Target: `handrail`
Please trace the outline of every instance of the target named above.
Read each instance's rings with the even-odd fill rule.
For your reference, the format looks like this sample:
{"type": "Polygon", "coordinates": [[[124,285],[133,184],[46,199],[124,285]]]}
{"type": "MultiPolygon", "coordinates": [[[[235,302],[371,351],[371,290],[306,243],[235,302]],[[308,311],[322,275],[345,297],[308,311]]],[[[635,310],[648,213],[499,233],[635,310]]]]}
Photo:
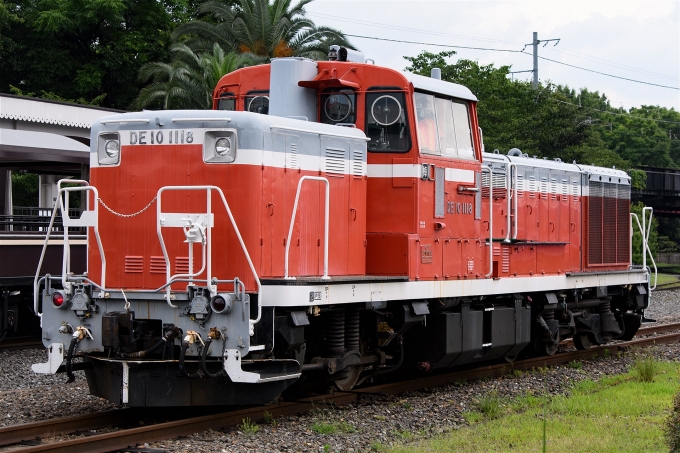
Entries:
{"type": "Polygon", "coordinates": [[[304,176],[299,180],[296,195],[285,250],[284,275],[284,279],[295,279],[295,277],[289,277],[288,273],[289,257],[289,252],[293,229],[298,207],[302,183],[307,180],[311,180],[324,182],[326,187],[325,196],[325,218],[324,241],[324,273],[322,279],[331,279],[328,275],[328,249],[329,227],[329,213],[330,191],[329,182],[325,177],[304,176]]]}
{"type": "MultiPolygon", "coordinates": [[[[648,269],[646,260],[648,252],[654,268],[654,275],[655,279],[653,287],[650,287],[650,291],[656,289],[658,277],[658,270],[650,248],[649,247],[648,240],[652,227],[653,207],[644,207],[642,211],[642,225],[636,213],[630,213],[631,219],[634,218],[640,230],[642,238],[642,254],[643,264],[642,262],[643,269],[648,269]],[[649,221],[646,220],[646,213],[649,212],[649,221]]],[[[632,245],[633,229],[631,226],[631,252],[632,250],[632,245]]],[[[632,261],[632,252],[631,254],[631,263],[632,261]]]]}
{"type": "MultiPolygon", "coordinates": [[[[68,227],[73,226],[93,227],[94,229],[102,264],[101,279],[101,287],[105,288],[106,268],[106,260],[98,228],[98,191],[86,181],[82,180],[62,179],[57,182],[58,193],[57,200],[54,205],[48,228],[34,279],[33,297],[34,311],[38,317],[42,316],[38,308],[38,282],[40,273],[56,216],[57,208],[61,211],[63,226],[64,224],[63,239],[64,251],[62,261],[62,286],[66,292],[70,293],[71,284],[67,281],[70,270],[70,253],[68,227]],[[79,219],[71,219],[68,214],[69,193],[78,191],[94,193],[94,206],[92,211],[84,209],[79,219]],[[81,184],[81,187],[67,187],[61,188],[62,184],[81,184]],[[86,218],[91,211],[94,218],[86,218]],[[63,193],[66,200],[65,207],[62,198],[63,193]]],[[[85,207],[89,205],[89,197],[85,198],[85,207]]]]}
{"type": "MultiPolygon", "coordinates": [[[[212,279],[211,275],[212,269],[211,263],[212,253],[212,244],[210,240],[212,226],[210,220],[211,212],[211,191],[215,191],[219,194],[230,220],[243,251],[251,271],[257,284],[259,300],[257,306],[257,315],[256,319],[250,319],[251,335],[253,326],[260,321],[262,313],[262,293],[260,280],[241,235],[225,196],[223,192],[219,187],[210,185],[202,185],[200,186],[166,186],[159,189],[157,193],[157,232],[163,253],[166,260],[166,277],[170,278],[169,271],[170,273],[169,259],[161,231],[162,226],[160,222],[162,201],[162,193],[166,191],[201,190],[205,190],[207,197],[207,209],[208,221],[206,229],[207,257],[207,280],[210,284],[211,295],[215,295],[217,290],[216,285],[212,285],[212,279]]],[[[169,285],[167,287],[167,304],[175,308],[171,301],[171,289],[169,285]]]]}
{"type": "Polygon", "coordinates": [[[482,167],[482,172],[488,169],[489,173],[489,179],[490,183],[489,188],[490,189],[489,196],[489,258],[489,271],[485,277],[488,278],[492,276],[493,272],[493,183],[492,185],[493,172],[491,167],[482,167]]]}
{"type": "MultiPolygon", "coordinates": [[[[510,238],[511,230],[513,230],[513,239],[516,239],[517,235],[517,207],[516,186],[515,181],[517,174],[517,169],[516,171],[517,163],[507,163],[506,176],[507,186],[506,190],[507,208],[507,230],[504,242],[507,243],[511,242],[510,238]],[[514,221],[510,220],[513,216],[513,210],[514,212],[514,221]],[[511,197],[513,205],[511,207],[511,197]],[[515,168],[514,172],[511,170],[515,168]]],[[[493,186],[493,174],[490,177],[490,185],[493,186]]]]}

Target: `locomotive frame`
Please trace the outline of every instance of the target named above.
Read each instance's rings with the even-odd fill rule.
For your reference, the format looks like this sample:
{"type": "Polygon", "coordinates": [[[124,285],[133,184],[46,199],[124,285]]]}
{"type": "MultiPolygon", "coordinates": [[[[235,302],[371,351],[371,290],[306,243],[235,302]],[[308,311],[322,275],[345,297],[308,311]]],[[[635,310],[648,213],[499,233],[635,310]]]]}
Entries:
{"type": "Polygon", "coordinates": [[[214,91],[214,111],[131,112],[102,119],[92,129],[91,182],[67,180],[81,187],[62,187],[55,211],[68,212],[69,193],[85,191],[89,208],[79,219],[64,217],[64,226],[88,228],[88,274],[71,274],[67,231],[62,276],[35,276],[35,311],[42,314],[43,341],[49,350],[48,362],[32,367],[38,373],[85,369],[91,393],[129,406],[160,406],[267,403],[300,378],[330,383],[345,390],[387,373],[410,369],[422,372],[495,359],[513,360],[524,351],[552,355],[561,339],[571,336],[579,349],[633,336],[649,303],[649,270],[631,265],[630,178],[622,171],[531,158],[514,149],[508,156],[483,152],[483,140],[476,118],[476,97],[463,86],[354,61],[315,62],[298,58],[285,58],[225,75],[214,91]],[[256,96],[258,113],[248,111],[256,96]],[[77,353],[85,359],[80,365],[72,362],[77,353]]]}

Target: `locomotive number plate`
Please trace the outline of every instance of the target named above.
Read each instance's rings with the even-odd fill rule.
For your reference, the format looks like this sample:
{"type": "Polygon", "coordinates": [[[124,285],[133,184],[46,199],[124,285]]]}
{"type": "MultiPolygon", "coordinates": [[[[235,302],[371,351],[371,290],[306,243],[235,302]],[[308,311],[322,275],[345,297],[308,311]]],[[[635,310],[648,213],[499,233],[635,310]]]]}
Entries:
{"type": "Polygon", "coordinates": [[[433,262],[432,247],[431,245],[421,245],[421,263],[424,264],[429,264],[433,262]]]}

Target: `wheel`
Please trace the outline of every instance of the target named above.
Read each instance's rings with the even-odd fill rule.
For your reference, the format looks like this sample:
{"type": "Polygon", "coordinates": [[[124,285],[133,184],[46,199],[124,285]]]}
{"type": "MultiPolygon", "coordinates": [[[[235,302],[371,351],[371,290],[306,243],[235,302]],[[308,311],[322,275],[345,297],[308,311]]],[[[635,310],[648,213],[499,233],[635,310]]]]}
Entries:
{"type": "Polygon", "coordinates": [[[360,376],[364,369],[364,365],[353,365],[342,371],[347,373],[342,379],[336,380],[334,382],[337,388],[341,391],[347,391],[352,389],[356,384],[360,376]]]}
{"type": "Polygon", "coordinates": [[[592,343],[588,335],[589,334],[581,333],[583,334],[578,334],[574,335],[573,340],[575,347],[579,350],[584,350],[589,349],[592,345],[592,343]]]}
{"type": "Polygon", "coordinates": [[[546,340],[542,334],[537,336],[534,342],[534,347],[536,352],[540,355],[547,355],[549,356],[554,355],[557,350],[559,342],[559,334],[557,334],[557,338],[554,339],[554,341],[546,340]]]}

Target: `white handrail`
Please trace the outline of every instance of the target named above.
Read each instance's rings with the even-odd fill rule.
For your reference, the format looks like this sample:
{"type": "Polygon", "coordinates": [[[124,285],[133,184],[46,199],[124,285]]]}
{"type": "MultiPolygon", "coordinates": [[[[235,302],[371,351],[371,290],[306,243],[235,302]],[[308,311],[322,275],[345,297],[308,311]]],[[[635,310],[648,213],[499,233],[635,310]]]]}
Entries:
{"type": "Polygon", "coordinates": [[[64,250],[62,260],[62,285],[65,291],[69,294],[71,285],[67,280],[70,268],[69,226],[79,226],[93,227],[94,229],[102,264],[101,277],[101,287],[105,288],[106,270],[106,260],[98,228],[98,207],[99,199],[97,189],[84,180],[61,179],[57,182],[58,194],[57,200],[55,203],[49,225],[46,234],[38,265],[34,279],[33,292],[34,311],[38,317],[42,316],[38,308],[38,283],[40,273],[56,215],[57,209],[60,209],[62,215],[64,250]],[[86,209],[83,212],[80,219],[72,219],[68,218],[69,193],[78,191],[87,192],[92,191],[94,195],[94,207],[92,211],[94,214],[94,222],[91,218],[91,225],[85,222],[80,225],[78,225],[78,220],[82,220],[83,216],[88,212],[89,196],[84,200],[86,209]],[[83,185],[79,187],[69,187],[61,188],[62,184],[79,184],[83,185]],[[66,206],[62,200],[62,194],[64,194],[66,199],[66,206]]]}
{"type": "MultiPolygon", "coordinates": [[[[650,248],[649,247],[648,240],[652,227],[653,207],[644,207],[642,211],[642,225],[638,217],[635,213],[630,213],[630,217],[635,219],[642,236],[642,257],[643,261],[642,265],[644,269],[648,269],[646,260],[648,252],[654,268],[654,275],[655,279],[654,286],[650,287],[650,291],[656,289],[658,277],[658,270],[650,248]],[[646,220],[646,213],[649,212],[649,221],[646,220]]],[[[632,249],[632,243],[633,229],[631,226],[631,251],[632,249]]],[[[632,252],[631,254],[631,262],[632,260],[632,252]]]]}
{"type": "MultiPolygon", "coordinates": [[[[507,243],[511,242],[510,238],[511,232],[514,228],[513,239],[516,239],[517,233],[517,207],[516,186],[515,181],[517,174],[516,168],[517,164],[513,163],[507,163],[506,176],[507,186],[506,190],[507,206],[507,230],[504,242],[507,243]],[[514,221],[510,221],[513,215],[513,208],[514,210],[514,221]],[[511,170],[515,168],[514,172],[511,170]],[[511,197],[512,199],[512,206],[511,203],[511,197]]],[[[490,186],[493,186],[493,174],[490,174],[490,186]]]]}
{"type": "Polygon", "coordinates": [[[329,212],[330,190],[329,183],[327,179],[323,177],[304,176],[299,180],[296,195],[286,245],[285,252],[284,275],[284,279],[295,279],[295,277],[289,277],[288,273],[289,259],[289,252],[293,229],[298,207],[302,183],[307,180],[311,180],[324,182],[326,187],[325,196],[325,218],[324,241],[324,273],[322,279],[331,279],[328,275],[328,249],[329,227],[329,212]]]}
{"type": "MultiPolygon", "coordinates": [[[[206,186],[166,186],[159,189],[157,193],[157,232],[163,253],[166,260],[166,276],[169,277],[169,260],[162,235],[160,222],[162,193],[166,191],[199,190],[205,190],[209,193],[214,190],[219,194],[230,220],[257,285],[259,298],[257,306],[257,315],[256,319],[250,319],[251,335],[253,326],[260,321],[262,312],[262,292],[260,279],[254,266],[234,218],[223,191],[219,187],[210,185],[206,186]]],[[[206,230],[207,256],[209,257],[207,281],[211,288],[211,293],[213,296],[213,285],[216,292],[216,286],[212,284],[212,279],[210,274],[212,270],[210,261],[212,256],[212,244],[210,241],[210,234],[211,224],[210,220],[211,212],[211,196],[207,195],[207,208],[208,222],[206,230]]],[[[167,303],[171,306],[177,308],[171,302],[170,296],[171,292],[170,285],[167,288],[167,303]]]]}
{"type": "Polygon", "coordinates": [[[489,189],[489,238],[489,271],[485,277],[488,278],[492,276],[493,272],[493,186],[492,181],[493,173],[491,167],[482,167],[482,172],[488,169],[490,182],[489,189]]]}

